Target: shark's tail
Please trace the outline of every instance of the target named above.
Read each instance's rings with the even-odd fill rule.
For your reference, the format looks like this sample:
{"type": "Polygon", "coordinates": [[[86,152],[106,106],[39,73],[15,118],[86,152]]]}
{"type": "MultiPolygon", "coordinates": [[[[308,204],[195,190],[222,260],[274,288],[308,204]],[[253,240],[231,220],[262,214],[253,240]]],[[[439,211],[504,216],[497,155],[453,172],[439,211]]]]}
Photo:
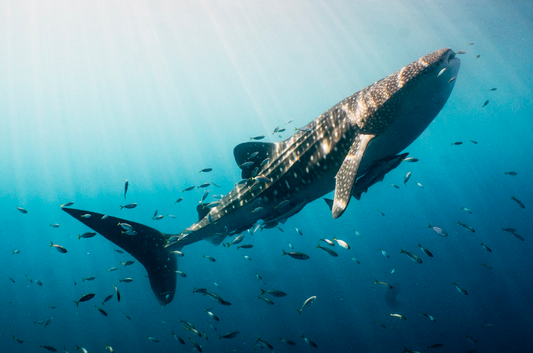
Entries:
{"type": "MultiPolygon", "coordinates": [[[[129,253],[143,265],[147,271],[151,287],[159,303],[164,306],[172,301],[176,290],[176,284],[177,258],[169,247],[165,247],[167,240],[171,235],[162,233],[157,230],[141,224],[97,213],[69,208],[61,208],[66,212],[129,253]]],[[[181,250],[177,246],[173,246],[172,250],[181,250]]]]}

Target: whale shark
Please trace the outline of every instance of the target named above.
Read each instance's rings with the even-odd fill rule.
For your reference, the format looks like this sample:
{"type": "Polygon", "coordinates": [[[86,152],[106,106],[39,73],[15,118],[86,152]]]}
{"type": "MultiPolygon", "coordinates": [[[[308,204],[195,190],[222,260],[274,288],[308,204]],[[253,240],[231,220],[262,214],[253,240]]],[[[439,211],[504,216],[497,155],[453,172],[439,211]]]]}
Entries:
{"type": "Polygon", "coordinates": [[[63,210],[129,253],[141,263],[147,271],[151,287],[159,303],[164,306],[172,301],[176,292],[177,250],[204,239],[218,246],[224,239],[250,229],[259,222],[262,228],[272,228],[298,213],[309,203],[333,191],[334,199],[325,199],[334,218],[340,217],[345,211],[352,197],[358,199],[373,185],[383,180],[386,174],[395,169],[408,154],[402,152],[428,127],[444,106],[453,90],[461,62],[450,48],[445,48],[432,52],[343,100],[294,133],[289,139],[274,143],[253,141],[239,144],[233,149],[234,157],[241,170],[242,180],[214,207],[198,206],[198,221],[179,233],[166,234],[145,225],[94,212],[64,207],[63,210]]]}

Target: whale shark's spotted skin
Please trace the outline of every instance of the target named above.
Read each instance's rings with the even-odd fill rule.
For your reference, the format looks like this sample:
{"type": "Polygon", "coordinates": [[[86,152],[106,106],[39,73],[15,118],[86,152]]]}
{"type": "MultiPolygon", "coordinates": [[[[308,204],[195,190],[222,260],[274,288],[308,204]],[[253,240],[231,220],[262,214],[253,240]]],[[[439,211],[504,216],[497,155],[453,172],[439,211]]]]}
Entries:
{"type": "Polygon", "coordinates": [[[129,252],[147,268],[154,293],[162,306],[172,301],[175,291],[177,260],[171,251],[204,239],[219,245],[226,237],[246,230],[259,220],[263,220],[263,227],[270,228],[301,211],[306,204],[334,190],[334,200],[326,200],[331,209],[333,218],[339,218],[347,207],[352,196],[359,199],[361,194],[395,168],[407,154],[397,155],[418,137],[437,115],[446,102],[455,84],[460,63],[451,49],[441,49],[427,55],[387,77],[365,88],[340,102],[301,129],[288,139],[279,143],[249,142],[238,145],[233,151],[238,165],[253,161],[252,166],[242,167],[242,176],[247,182],[237,184],[235,188],[220,200],[219,205],[211,209],[198,207],[199,221],[176,235],[165,234],[146,226],[135,224],[141,233],[135,236],[126,236],[122,232],[116,221],[132,223],[111,217],[103,221],[101,217],[81,218],[87,211],[63,208],[67,212],[129,252]]]}

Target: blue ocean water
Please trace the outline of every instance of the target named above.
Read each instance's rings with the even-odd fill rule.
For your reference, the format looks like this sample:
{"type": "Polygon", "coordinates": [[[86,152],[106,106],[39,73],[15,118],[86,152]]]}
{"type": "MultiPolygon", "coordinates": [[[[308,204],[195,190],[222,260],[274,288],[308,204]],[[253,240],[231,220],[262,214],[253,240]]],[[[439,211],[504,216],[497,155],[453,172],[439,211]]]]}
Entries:
{"type": "Polygon", "coordinates": [[[98,2],[50,1],[5,1],[0,10],[0,78],[0,172],[2,254],[0,258],[1,352],[45,351],[41,344],[72,352],[79,346],[91,352],[104,352],[108,343],[117,352],[186,352],[194,349],[191,339],[201,345],[203,352],[251,352],[258,337],[272,345],[275,352],[381,352],[424,351],[436,343],[440,352],[533,352],[531,332],[531,221],[533,165],[530,161],[532,88],[531,58],[533,5],[528,1],[203,1],[120,1],[98,2]],[[196,208],[204,190],[180,191],[188,186],[214,181],[221,188],[210,188],[212,194],[226,194],[241,177],[232,152],[235,146],[257,135],[267,135],[266,141],[279,142],[344,98],[433,51],[444,47],[465,51],[453,93],[438,117],[406,151],[421,161],[401,164],[357,201],[353,199],[343,217],[333,220],[325,202],[317,200],[277,229],[264,230],[245,238],[251,249],[217,246],[202,241],[186,247],[178,268],[188,276],[179,280],[174,301],[162,309],[153,296],[142,264],[121,265],[133,258],[99,235],[87,240],[77,236],[90,229],[60,210],[60,205],[72,200],[77,207],[145,224],[167,233],[177,233],[197,221],[196,208]],[[335,245],[336,259],[316,247],[320,238],[344,239],[351,247],[350,251],[335,245]],[[262,289],[279,289],[289,294],[269,305],[258,298],[262,289]],[[192,290],[197,286],[218,294],[233,305],[223,306],[192,290]],[[312,257],[304,262],[281,255],[290,245],[312,257]],[[417,265],[399,251],[403,249],[417,254],[424,262],[417,265]],[[184,329],[180,320],[190,321],[206,338],[184,329]],[[120,290],[121,300],[102,301],[114,291],[113,284],[120,290]],[[450,236],[439,237],[427,224],[444,228],[450,236]],[[73,304],[88,292],[97,296],[87,303],[73,304]],[[316,295],[315,302],[299,314],[303,301],[316,295]],[[271,132],[278,126],[287,127],[281,138],[271,132]],[[69,250],[65,255],[50,246],[50,241],[69,250]],[[119,204],[137,202],[136,209],[120,209],[119,204]],[[220,340],[219,336],[237,330],[236,338],[220,340]],[[209,308],[221,319],[217,323],[204,312],[209,308]],[[524,242],[501,228],[515,228],[524,242]],[[460,221],[475,228],[475,234],[456,224],[460,221]],[[303,342],[302,334],[317,344],[317,349],[303,342]],[[151,220],[155,210],[166,217],[158,221],[151,220]],[[456,282],[469,293],[462,295],[451,283],[456,282]],[[431,250],[433,257],[424,255],[417,244],[431,250]],[[410,170],[412,178],[404,187],[402,178],[410,170]],[[126,201],[123,196],[125,179],[130,183],[126,201]],[[375,280],[389,282],[393,289],[375,284],[375,280]],[[296,342],[294,347],[279,341],[280,337],[296,342]],[[407,320],[390,317],[390,313],[402,314],[407,320]],[[184,346],[173,337],[172,332],[186,341],[184,346]],[[127,276],[135,279],[130,283],[118,282],[127,276]],[[522,208],[510,197],[514,196],[526,206],[522,208]],[[211,173],[197,172],[209,166],[211,173]],[[105,317],[94,306],[106,310],[105,317]]]}

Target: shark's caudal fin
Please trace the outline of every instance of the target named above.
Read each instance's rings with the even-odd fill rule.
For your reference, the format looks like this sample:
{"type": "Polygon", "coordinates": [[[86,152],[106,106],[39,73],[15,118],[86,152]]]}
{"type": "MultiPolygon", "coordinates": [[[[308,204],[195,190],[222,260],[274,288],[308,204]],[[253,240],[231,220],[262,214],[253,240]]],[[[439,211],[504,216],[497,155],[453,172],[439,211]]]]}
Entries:
{"type": "MultiPolygon", "coordinates": [[[[147,271],[151,287],[159,303],[164,306],[172,301],[175,293],[176,285],[177,258],[170,248],[164,248],[170,235],[162,233],[157,230],[141,224],[109,216],[102,220],[103,214],[69,208],[63,208],[63,210],[129,253],[143,265],[147,271]],[[125,223],[131,226],[136,235],[128,235],[120,223],[125,223]]],[[[173,251],[177,248],[173,246],[173,251]]]]}

